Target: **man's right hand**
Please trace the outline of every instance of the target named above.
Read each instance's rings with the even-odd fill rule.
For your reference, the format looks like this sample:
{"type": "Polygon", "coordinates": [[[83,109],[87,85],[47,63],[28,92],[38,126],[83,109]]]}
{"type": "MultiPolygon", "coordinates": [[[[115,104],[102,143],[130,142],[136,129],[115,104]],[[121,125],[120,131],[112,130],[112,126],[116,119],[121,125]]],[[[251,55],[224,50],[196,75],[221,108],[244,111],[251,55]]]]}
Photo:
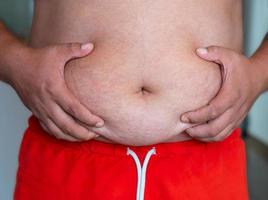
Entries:
{"type": "Polygon", "coordinates": [[[39,120],[43,128],[49,133],[60,139],[71,141],[79,141],[88,140],[96,137],[96,134],[86,128],[86,126],[92,126],[99,127],[103,126],[104,121],[90,112],[85,106],[80,103],[67,87],[64,78],[64,68],[67,62],[72,59],[87,56],[93,49],[93,44],[89,43],[85,44],[73,43],[71,44],[67,44],[44,47],[45,48],[27,48],[25,63],[20,63],[16,66],[12,66],[8,82],[16,91],[24,103],[33,113],[39,120]],[[85,123],[85,126],[80,125],[85,123]]]}

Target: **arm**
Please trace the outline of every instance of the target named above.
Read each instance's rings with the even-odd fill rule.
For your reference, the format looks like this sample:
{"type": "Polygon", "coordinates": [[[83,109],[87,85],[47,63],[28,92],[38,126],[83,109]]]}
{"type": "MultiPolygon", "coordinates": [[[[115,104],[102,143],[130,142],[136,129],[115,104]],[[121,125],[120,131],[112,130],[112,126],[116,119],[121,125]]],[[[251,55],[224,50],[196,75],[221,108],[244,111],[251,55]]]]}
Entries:
{"type": "Polygon", "coordinates": [[[252,62],[256,65],[259,70],[259,75],[260,79],[261,77],[265,80],[260,81],[261,85],[262,83],[262,91],[264,92],[268,90],[268,32],[265,36],[261,45],[255,53],[250,58],[252,62]]]}
{"type": "Polygon", "coordinates": [[[207,142],[212,141],[220,141],[229,136],[233,129],[239,126],[260,94],[268,90],[268,36],[267,34],[261,45],[254,55],[248,58],[241,54],[235,52],[229,49],[215,46],[197,49],[197,53],[199,57],[207,61],[216,63],[220,65],[222,70],[222,78],[223,82],[219,92],[214,99],[211,100],[208,105],[206,105],[196,110],[185,113],[181,116],[181,121],[187,123],[191,123],[193,127],[186,130],[189,135],[199,140],[207,142]]]}
{"type": "Polygon", "coordinates": [[[0,80],[4,81],[8,83],[10,81],[8,77],[10,73],[11,75],[10,69],[11,71],[11,66],[13,66],[17,65],[16,62],[18,63],[22,62],[25,56],[25,52],[27,48],[27,47],[22,44],[19,40],[9,33],[7,29],[4,24],[0,20],[0,80]],[[16,55],[16,59],[14,59],[14,55],[16,55]]]}
{"type": "Polygon", "coordinates": [[[75,43],[56,45],[40,48],[34,48],[28,47],[12,35],[2,23],[0,23],[0,79],[10,85],[14,88],[24,104],[28,107],[39,120],[43,128],[49,133],[60,139],[75,141],[87,140],[96,137],[95,133],[88,130],[88,126],[94,126],[99,127],[103,125],[103,120],[93,114],[83,105],[76,98],[68,89],[64,79],[64,69],[65,65],[69,60],[86,56],[93,50],[93,45],[90,43],[83,44],[75,43]]]}

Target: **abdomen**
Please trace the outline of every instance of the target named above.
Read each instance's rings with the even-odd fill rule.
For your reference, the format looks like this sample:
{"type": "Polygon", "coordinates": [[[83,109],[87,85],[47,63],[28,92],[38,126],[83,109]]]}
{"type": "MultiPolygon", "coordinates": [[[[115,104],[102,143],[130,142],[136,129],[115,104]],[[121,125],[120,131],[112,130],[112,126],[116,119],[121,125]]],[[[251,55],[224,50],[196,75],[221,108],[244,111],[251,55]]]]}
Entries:
{"type": "MultiPolygon", "coordinates": [[[[104,128],[94,130],[111,141],[130,145],[143,145],[164,142],[171,140],[185,130],[189,125],[180,123],[180,115],[184,112],[206,104],[217,93],[221,82],[220,71],[218,66],[201,60],[194,54],[194,49],[188,49],[189,54],[176,54],[173,50],[160,53],[160,49],[167,47],[159,47],[158,54],[155,49],[144,53],[141,55],[134,53],[126,54],[122,49],[122,54],[109,52],[105,47],[99,47],[97,42],[95,52],[88,56],[87,58],[70,62],[66,67],[65,77],[69,87],[81,101],[84,104],[94,113],[104,119],[105,123],[104,128]]],[[[142,47],[137,46],[135,51],[142,52],[142,47]]]]}
{"type": "MultiPolygon", "coordinates": [[[[116,1],[89,1],[89,5],[84,5],[83,12],[73,11],[69,13],[67,8],[61,10],[66,13],[64,21],[55,22],[55,27],[44,36],[41,30],[42,25],[34,22],[33,35],[33,45],[40,46],[61,42],[82,42],[89,41],[95,43],[95,50],[87,57],[69,62],[65,71],[65,76],[68,86],[80,100],[90,110],[104,119],[105,125],[102,129],[93,129],[104,137],[113,142],[131,145],[145,145],[169,141],[175,138],[192,125],[180,123],[180,116],[183,112],[198,108],[208,103],[218,92],[221,82],[220,70],[218,65],[201,60],[195,53],[195,48],[212,45],[218,45],[228,47],[237,50],[241,50],[241,25],[239,9],[232,9],[231,2],[225,0],[208,8],[209,0],[207,0],[207,4],[181,1],[153,1],[133,2],[117,0],[116,1]],[[235,29],[231,27],[240,27],[235,29]]],[[[63,7],[73,5],[72,1],[64,1],[63,7]]]]}

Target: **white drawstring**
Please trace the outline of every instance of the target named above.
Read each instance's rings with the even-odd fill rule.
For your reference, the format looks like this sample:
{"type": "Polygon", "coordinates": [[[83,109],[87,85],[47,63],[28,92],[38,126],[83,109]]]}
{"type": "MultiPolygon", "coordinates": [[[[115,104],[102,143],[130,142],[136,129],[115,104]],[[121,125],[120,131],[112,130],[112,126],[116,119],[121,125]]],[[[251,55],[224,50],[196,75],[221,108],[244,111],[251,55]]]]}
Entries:
{"type": "Polygon", "coordinates": [[[143,200],[144,198],[145,187],[146,179],[146,172],[149,160],[150,160],[151,156],[156,154],[156,152],[155,148],[153,148],[149,151],[147,153],[144,160],[143,166],[142,167],[139,159],[135,152],[128,148],[127,151],[127,155],[131,155],[134,160],[136,164],[138,177],[137,189],[136,200],[143,200]]]}

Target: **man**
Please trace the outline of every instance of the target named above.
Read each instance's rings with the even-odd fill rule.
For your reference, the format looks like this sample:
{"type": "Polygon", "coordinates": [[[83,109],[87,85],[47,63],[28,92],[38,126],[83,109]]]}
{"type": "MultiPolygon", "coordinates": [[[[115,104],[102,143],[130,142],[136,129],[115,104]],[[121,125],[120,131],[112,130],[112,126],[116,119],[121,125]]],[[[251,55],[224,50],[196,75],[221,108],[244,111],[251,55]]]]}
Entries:
{"type": "Polygon", "coordinates": [[[20,152],[15,199],[19,200],[30,199],[205,199],[247,199],[247,191],[244,144],[240,137],[240,130],[235,128],[239,125],[258,96],[267,89],[267,40],[250,59],[242,55],[242,13],[240,0],[168,1],[125,1],[121,0],[107,1],[73,1],[69,0],[47,1],[36,0],[30,45],[26,46],[18,41],[1,24],[0,78],[11,85],[34,115],[29,121],[29,126],[24,136],[20,152]]]}

